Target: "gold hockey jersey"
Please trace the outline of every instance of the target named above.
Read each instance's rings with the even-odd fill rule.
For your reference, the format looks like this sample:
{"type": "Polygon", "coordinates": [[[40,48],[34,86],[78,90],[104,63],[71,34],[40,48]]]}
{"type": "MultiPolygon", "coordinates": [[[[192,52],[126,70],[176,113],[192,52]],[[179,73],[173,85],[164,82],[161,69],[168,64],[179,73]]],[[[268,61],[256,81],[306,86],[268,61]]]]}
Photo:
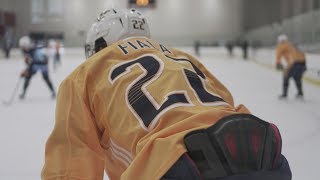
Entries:
{"type": "Polygon", "coordinates": [[[278,44],[276,50],[276,63],[278,64],[282,63],[281,62],[283,56],[285,60],[289,68],[290,67],[295,63],[304,62],[305,62],[305,53],[304,53],[300,50],[288,42],[282,42],[278,44]]]}
{"type": "Polygon", "coordinates": [[[120,41],[100,51],[84,62],[61,83],[57,99],[55,126],[46,144],[45,161],[41,176],[45,180],[68,180],[73,179],[98,180],[103,179],[104,169],[111,180],[123,179],[134,180],[156,180],[161,178],[182,154],[186,152],[183,141],[184,135],[193,130],[209,127],[222,117],[236,113],[249,113],[245,106],[234,107],[233,99],[230,93],[197,59],[186,53],[160,44],[151,39],[140,37],[135,37],[120,41]]]}

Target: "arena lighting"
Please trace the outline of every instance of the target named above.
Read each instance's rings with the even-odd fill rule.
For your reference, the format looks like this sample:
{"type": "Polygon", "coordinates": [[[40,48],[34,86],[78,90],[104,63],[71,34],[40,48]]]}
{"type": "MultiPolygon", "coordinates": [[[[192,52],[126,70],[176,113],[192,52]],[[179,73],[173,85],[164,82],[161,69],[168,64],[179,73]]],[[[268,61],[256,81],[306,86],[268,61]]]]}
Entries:
{"type": "Polygon", "coordinates": [[[138,6],[145,6],[149,5],[149,0],[136,0],[137,7],[138,6]]]}
{"type": "Polygon", "coordinates": [[[127,0],[130,2],[128,3],[130,8],[139,8],[137,9],[146,8],[155,8],[156,0],[127,0]]]}

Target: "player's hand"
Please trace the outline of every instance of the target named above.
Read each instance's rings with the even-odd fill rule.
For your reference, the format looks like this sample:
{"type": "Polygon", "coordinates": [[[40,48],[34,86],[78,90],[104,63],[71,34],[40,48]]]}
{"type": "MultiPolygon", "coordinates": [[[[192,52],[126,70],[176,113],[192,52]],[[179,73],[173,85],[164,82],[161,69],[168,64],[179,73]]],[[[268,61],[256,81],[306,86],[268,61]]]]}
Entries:
{"type": "Polygon", "coordinates": [[[282,63],[281,65],[280,63],[276,65],[276,69],[279,70],[283,70],[284,69],[282,63]]]}
{"type": "Polygon", "coordinates": [[[25,59],[25,63],[28,65],[30,65],[32,61],[32,59],[30,57],[26,56],[25,59]]]}
{"type": "Polygon", "coordinates": [[[28,70],[25,70],[21,72],[20,77],[27,77],[29,74],[28,70]]]}

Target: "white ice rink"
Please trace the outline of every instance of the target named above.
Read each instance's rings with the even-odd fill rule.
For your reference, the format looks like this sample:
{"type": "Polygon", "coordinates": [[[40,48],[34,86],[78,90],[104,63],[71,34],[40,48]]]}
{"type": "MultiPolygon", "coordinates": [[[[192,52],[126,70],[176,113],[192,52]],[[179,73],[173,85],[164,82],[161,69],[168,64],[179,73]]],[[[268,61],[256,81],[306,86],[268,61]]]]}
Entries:
{"type": "MultiPolygon", "coordinates": [[[[305,94],[305,101],[298,101],[294,99],[296,91],[293,81],[291,82],[289,90],[290,94],[289,100],[280,102],[277,98],[281,91],[282,78],[280,73],[274,70],[263,67],[251,61],[244,61],[240,57],[228,58],[225,52],[215,54],[207,48],[200,59],[217,78],[224,83],[234,96],[236,104],[245,104],[254,114],[262,119],[275,123],[279,128],[282,134],[283,142],[283,153],[288,159],[292,169],[294,180],[315,180],[319,179],[320,155],[320,87],[305,82],[304,86],[305,94]]],[[[45,142],[54,125],[54,120],[55,100],[50,99],[50,93],[39,72],[34,77],[31,82],[25,100],[20,101],[17,97],[11,106],[0,105],[0,180],[39,180],[41,171],[44,161],[44,152],[45,142]]],[[[24,63],[19,53],[14,53],[10,60],[3,59],[1,53],[0,64],[0,100],[4,101],[9,99],[21,72],[24,68],[24,63]]],[[[78,65],[84,61],[84,54],[82,49],[67,49],[62,59],[62,65],[57,71],[50,74],[56,88],[57,89],[61,81],[78,65]]],[[[184,49],[192,53],[191,48],[184,49]]],[[[21,92],[22,82],[18,94],[21,92]]]]}

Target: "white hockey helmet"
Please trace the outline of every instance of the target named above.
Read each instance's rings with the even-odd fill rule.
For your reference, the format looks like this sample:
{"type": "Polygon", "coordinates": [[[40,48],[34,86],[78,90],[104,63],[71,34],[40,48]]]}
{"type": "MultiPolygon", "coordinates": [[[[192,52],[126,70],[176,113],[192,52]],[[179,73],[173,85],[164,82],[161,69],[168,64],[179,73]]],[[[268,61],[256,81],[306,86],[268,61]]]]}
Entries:
{"type": "Polygon", "coordinates": [[[279,35],[277,39],[278,43],[279,43],[283,42],[288,41],[288,36],[286,34],[282,34],[280,35],[279,35]]]}
{"type": "Polygon", "coordinates": [[[32,41],[30,37],[28,36],[24,36],[20,38],[19,41],[19,47],[23,49],[30,49],[32,46],[32,41]]]}
{"type": "Polygon", "coordinates": [[[103,11],[95,21],[90,28],[87,34],[87,37],[85,47],[86,59],[102,49],[120,40],[130,37],[139,36],[150,37],[150,33],[148,25],[146,20],[144,16],[138,11],[134,9],[119,9],[114,8],[103,11]]]}

